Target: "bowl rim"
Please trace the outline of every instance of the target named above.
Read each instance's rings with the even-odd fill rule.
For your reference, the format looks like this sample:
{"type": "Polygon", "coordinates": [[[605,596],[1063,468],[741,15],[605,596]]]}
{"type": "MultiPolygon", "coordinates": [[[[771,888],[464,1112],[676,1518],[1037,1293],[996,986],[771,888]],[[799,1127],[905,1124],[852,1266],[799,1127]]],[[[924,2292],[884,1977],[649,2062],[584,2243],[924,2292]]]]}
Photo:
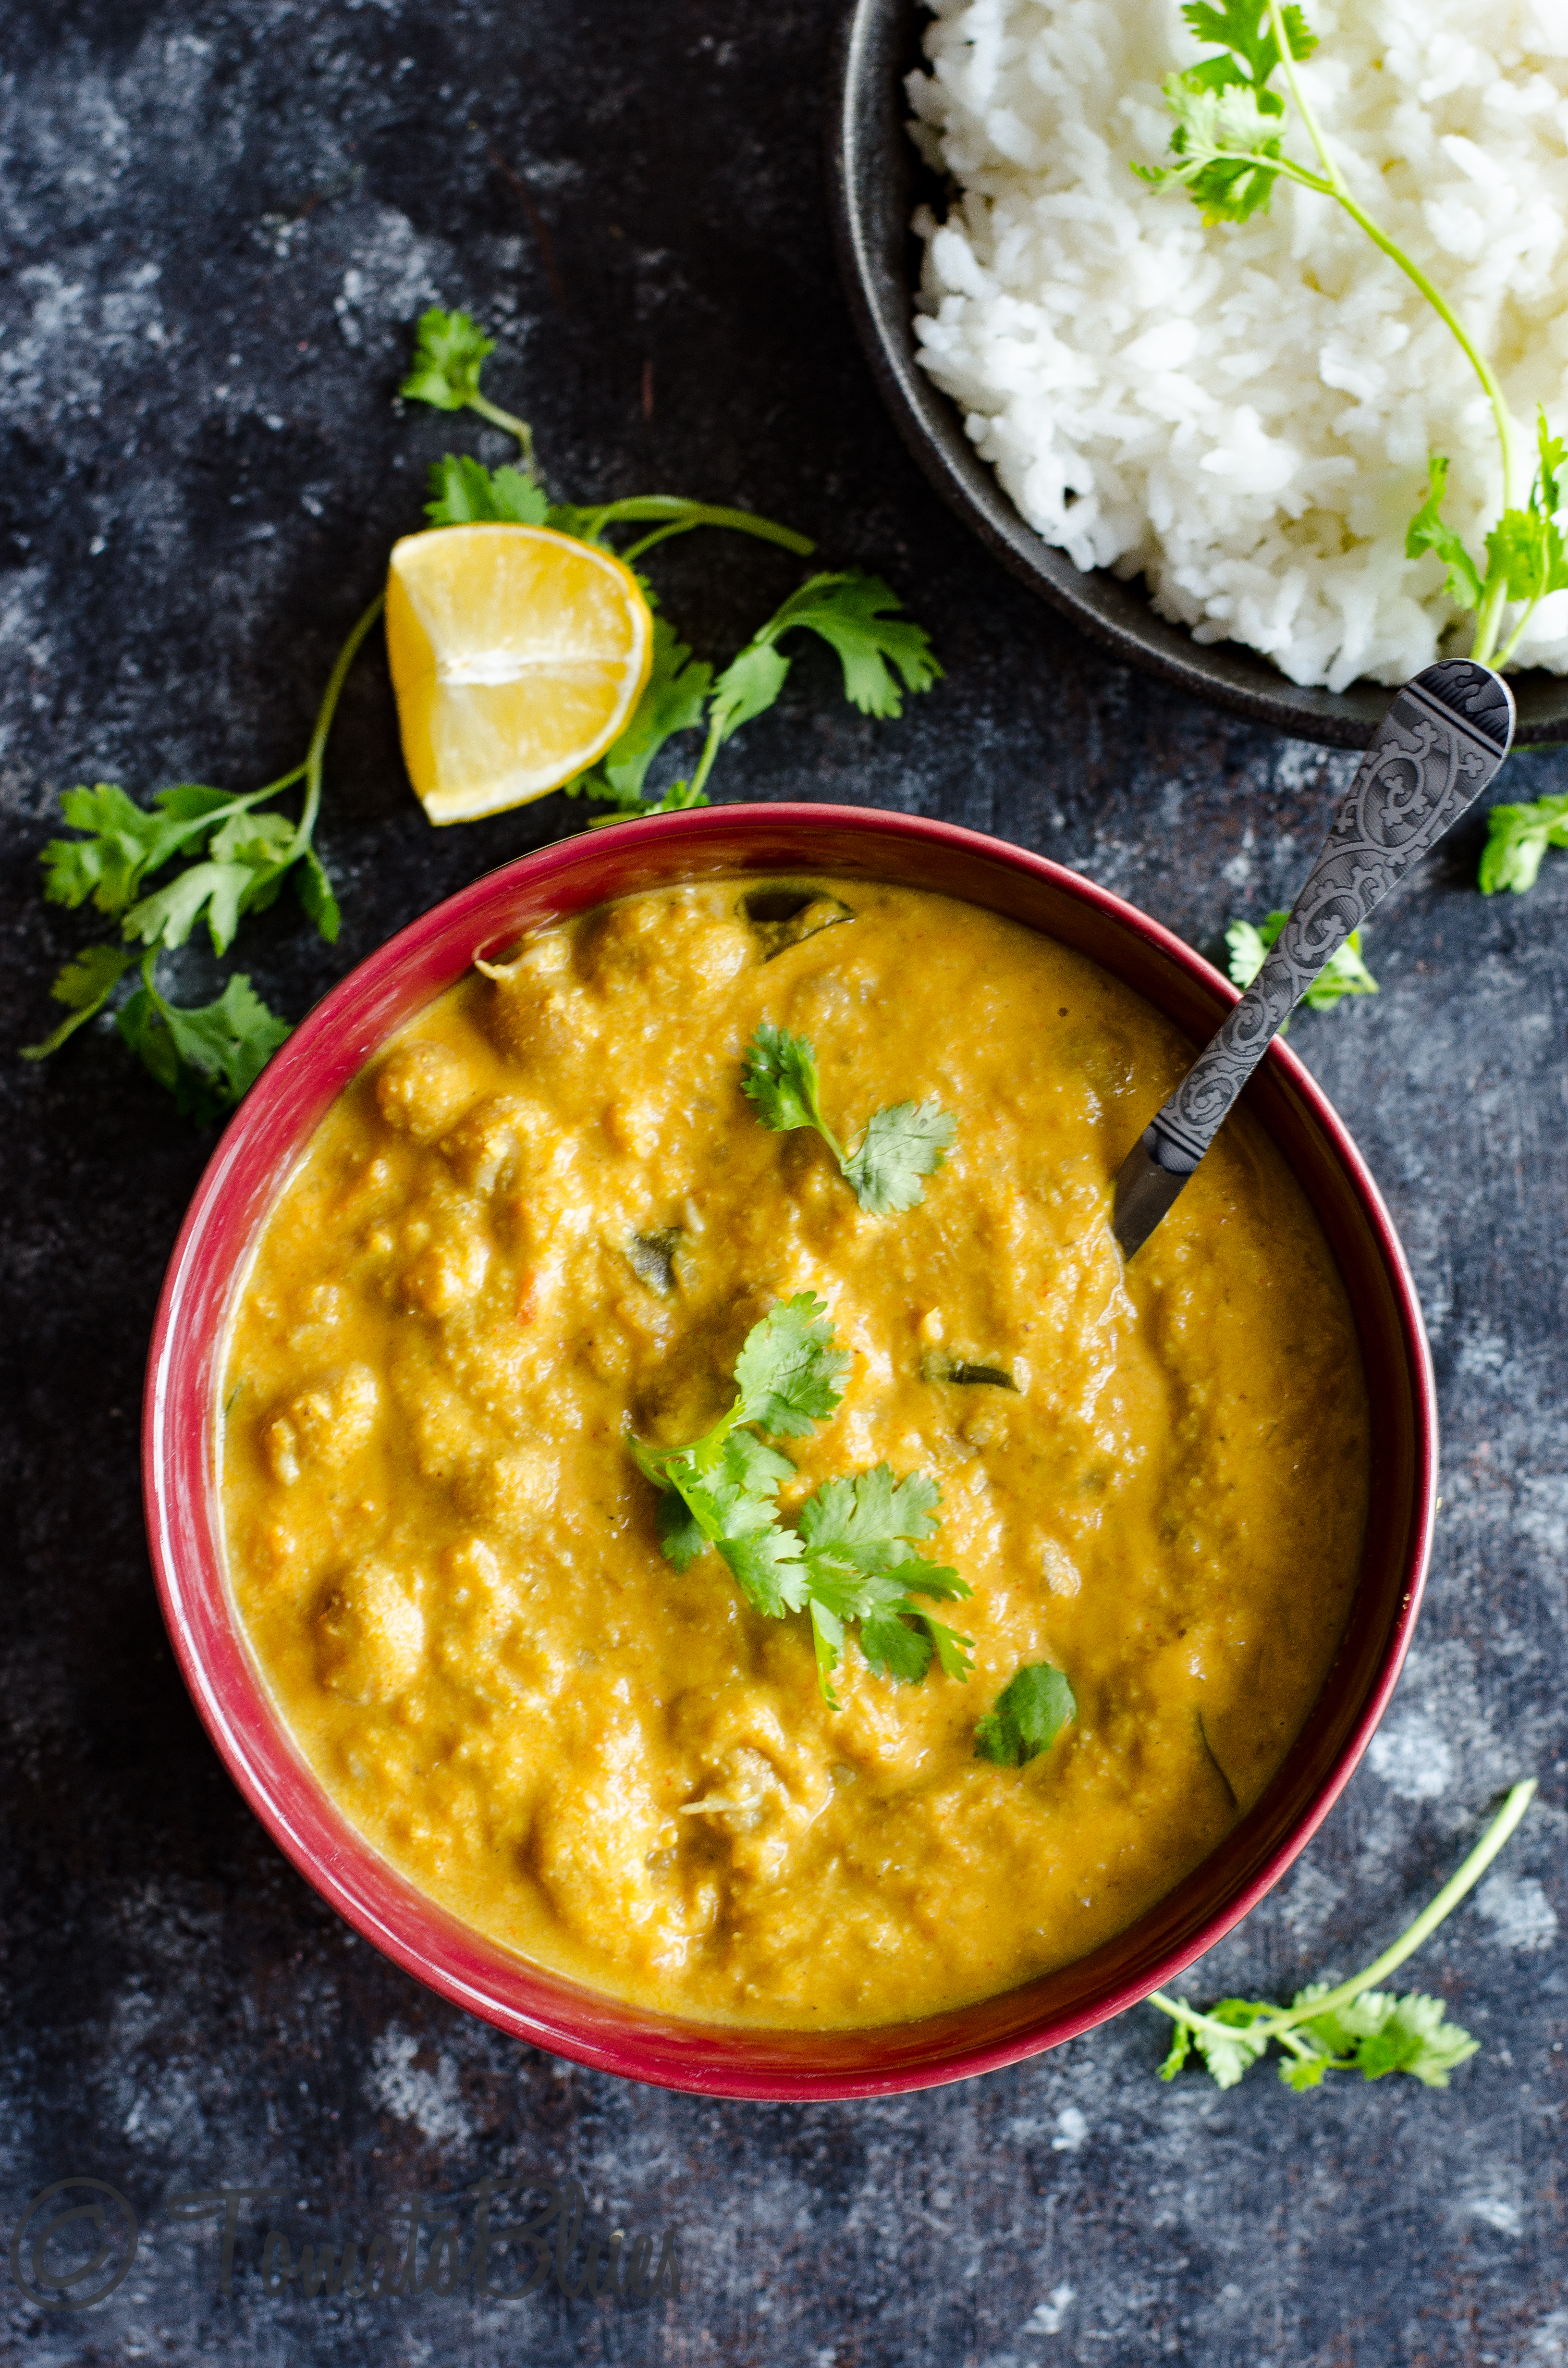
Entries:
{"type": "MultiPolygon", "coordinates": [[[[831,856],[754,857],[757,846],[827,838],[869,850],[863,875],[875,878],[877,851],[915,848],[954,863],[976,859],[1067,899],[1174,968],[1221,1011],[1238,994],[1204,959],[1150,916],[1050,859],[953,823],[878,808],[790,803],[710,807],[565,837],[490,871],[417,917],[358,963],[301,1020],[231,1119],[199,1182],[170,1258],[152,1334],[143,1407],[142,1471],[149,1540],[159,1600],[178,1667],[221,1759],[270,1838],[327,1903],[385,1955],[440,1995],[527,2042],[600,2070],[676,2089],[758,2100],[803,2101],[905,2092],[999,2069],[1093,2028],[1176,1977],[1254,1907],[1318,1829],[1362,1756],[1392,1694],[1415,1627],[1430,1556],[1437,1485],[1437,1399],[1432,1364],[1414,1282],[1382,1197],[1342,1121],[1297,1056],[1276,1038],[1265,1061],[1323,1137],[1387,1286],[1412,1415],[1410,1522],[1398,1603],[1376,1646],[1363,1702],[1306,1805],[1203,1924],[1145,1970],[1065,2011],[1048,2010],[1006,2034],[922,2055],[920,2038],[998,2003],[987,2000],[918,2022],[840,2033],[784,2033],[687,2021],[619,2004],[486,1940],[403,1878],[337,1810],[274,1709],[229,1595],[221,1542],[213,1450],[216,1375],[233,1297],[264,1220],[331,1100],[407,1018],[528,923],[503,917],[525,896],[562,916],[663,881],[772,869],[832,870],[831,856]]],[[[1166,1895],[1176,1900],[1218,1851],[1166,1895]]]]}
{"type": "MultiPolygon", "coordinates": [[[[910,278],[912,184],[921,169],[908,137],[898,79],[900,63],[912,63],[918,0],[847,0],[837,35],[825,127],[829,205],[840,277],[865,358],[901,438],[935,489],[991,552],[1084,632],[1117,657],[1211,703],[1307,742],[1349,749],[1368,746],[1395,689],[1359,679],[1342,693],[1292,683],[1262,655],[1236,643],[1198,643],[1185,628],[1156,614],[1143,586],[1102,568],[1085,573],[1028,524],[968,438],[958,406],[919,364],[913,326],[916,290],[910,278]]],[[[1532,667],[1509,677],[1518,710],[1518,748],[1568,741],[1568,677],[1532,667]]]]}

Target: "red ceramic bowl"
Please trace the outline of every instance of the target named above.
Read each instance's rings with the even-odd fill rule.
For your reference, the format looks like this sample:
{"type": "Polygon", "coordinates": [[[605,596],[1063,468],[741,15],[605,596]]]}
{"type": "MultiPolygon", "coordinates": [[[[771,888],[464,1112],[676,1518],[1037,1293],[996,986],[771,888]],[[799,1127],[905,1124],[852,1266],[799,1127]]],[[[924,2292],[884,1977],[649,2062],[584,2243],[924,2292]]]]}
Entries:
{"type": "Polygon", "coordinates": [[[213,1418],[225,1327],[239,1281],[272,1203],[329,1104],[381,1043],[484,952],[501,950],[523,931],[634,891],[683,879],[745,870],[855,874],[937,890],[1011,916],[1095,959],[1200,1043],[1237,997],[1213,969],[1157,924],[1067,870],[1002,842],[952,825],[892,813],[799,804],[712,809],[628,825],[556,844],[480,880],[401,932],[328,994],[277,1054],[230,1124],[199,1187],[169,1267],[153,1338],[144,1417],[144,1482],[153,1555],[165,1614],[186,1681],[232,1775],[269,1833],[322,1896],[380,1950],[446,1997],[524,2040],[593,2066],[672,2088],[740,2098],[803,2100],[908,2090],[983,2072],[1049,2048],[1134,2004],[1210,1947],[1258,1901],[1307,1842],[1346,1782],[1387,1703],[1411,1636],[1429,1557],[1436,1473],[1436,1408],[1430,1362],[1414,1286],[1385,1207],[1344,1127],[1299,1061],[1277,1041],[1247,1093],[1313,1203],[1344,1276],[1359,1329],[1373,1427],[1371,1508],[1358,1589],[1338,1657],[1302,1734],[1266,1793],[1216,1852],[1133,1926],[1082,1961],[994,1999],[915,2022],[839,2034],[752,2031],[687,2022],[608,1999],[524,1961],[454,1919],[383,1860],[335,1809],[289,1736],[244,1641],[225,1584],[213,1418]]]}

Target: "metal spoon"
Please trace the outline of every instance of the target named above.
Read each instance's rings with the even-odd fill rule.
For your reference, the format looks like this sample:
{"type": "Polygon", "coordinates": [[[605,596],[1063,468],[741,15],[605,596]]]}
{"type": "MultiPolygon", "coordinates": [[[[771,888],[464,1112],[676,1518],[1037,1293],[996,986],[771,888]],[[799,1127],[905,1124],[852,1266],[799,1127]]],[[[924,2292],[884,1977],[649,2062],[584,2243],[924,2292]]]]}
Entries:
{"type": "Polygon", "coordinates": [[[1261,971],[1123,1162],[1116,1178],[1112,1230],[1126,1259],[1133,1256],[1165,1216],[1199,1165],[1270,1041],[1339,946],[1362,924],[1413,862],[1426,852],[1493,780],[1509,751],[1516,722],[1514,697],[1500,675],[1472,660],[1446,660],[1427,667],[1397,692],[1336,814],[1326,842],[1261,971]]]}

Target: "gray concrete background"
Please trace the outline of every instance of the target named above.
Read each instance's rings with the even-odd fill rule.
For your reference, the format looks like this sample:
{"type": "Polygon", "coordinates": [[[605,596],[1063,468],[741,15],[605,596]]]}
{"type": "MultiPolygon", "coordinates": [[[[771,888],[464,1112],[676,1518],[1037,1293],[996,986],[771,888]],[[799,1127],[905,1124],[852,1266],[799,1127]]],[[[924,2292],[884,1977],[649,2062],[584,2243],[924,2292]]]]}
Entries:
{"type": "MultiPolygon", "coordinates": [[[[649,2368],[1365,2368],[1568,2362],[1560,2181],[1567,2023],[1561,1938],[1568,1457],[1563,1424],[1565,860],[1527,900],[1480,898],[1469,824],[1377,923],[1369,948],[1381,996],[1301,1022],[1293,1039],[1355,1130],[1403,1229],[1431,1329],[1443,1395],[1445,1509],[1428,1606],[1397,1701],[1348,1794],[1289,1879],[1189,1986],[1278,1992],[1369,1958],[1447,1873],[1510,1778],[1538,1771],[1542,1798],[1500,1870],[1415,1964],[1484,2045],[1445,2096],[1402,2079],[1292,2099],[1259,2072],[1236,2092],[1155,2081],[1163,2026],[1145,2009],[1023,2069],[902,2101],[801,2110],[699,2102],[583,2074],[448,2009],[352,1939],[270,1848],[205,1744],[165,1645],[143,1552],[135,1460],[140,1368],[163,1264],[207,1149],[100,1030],[46,1069],[2,1061],[6,1377],[0,2237],[51,2180],[90,2172],[124,2189],[143,2220],[142,2253],[114,2297],[74,2320],[31,2308],[0,2268],[6,2362],[649,2363],[649,2368]],[[278,2180],[292,2236],[363,2231],[396,2200],[534,2166],[583,2180],[598,2226],[681,2229],[684,2285],[677,2302],[269,2299],[247,2221],[233,2299],[219,2297],[217,2245],[168,2215],[171,2190],[278,2180]]],[[[439,450],[502,450],[480,426],[393,405],[413,317],[432,299],[470,306],[500,335],[493,391],[532,416],[555,487],[581,498],[661,487],[757,506],[820,537],[826,560],[882,569],[934,633],[949,677],[899,725],[872,726],[839,703],[828,658],[803,655],[780,705],[727,752],[718,793],[885,803],[988,827],[1084,870],[1212,951],[1226,919],[1286,899],[1315,843],[1344,761],[1236,724],[1108,666],[974,550],[912,470],[877,407],[832,273],[819,169],[820,109],[835,4],[458,0],[11,0],[1,15],[0,795],[5,837],[4,1005],[13,1043],[43,1032],[48,979],[89,929],[39,900],[34,857],[72,780],[261,782],[296,759],[336,642],[368,598],[439,450]]],[[[307,936],[290,903],[246,928],[246,966],[291,1017],[388,931],[477,871],[579,824],[564,801],[433,836],[403,786],[380,659],[354,677],[332,752],[323,845],[347,910],[335,951],[307,936]]],[[[705,655],[724,657],[793,579],[784,558],[712,538],[661,566],[665,604],[705,655]]],[[[1568,758],[1517,759],[1513,794],[1568,789],[1568,758]]],[[[196,951],[176,967],[187,1000],[211,974],[196,951]]]]}

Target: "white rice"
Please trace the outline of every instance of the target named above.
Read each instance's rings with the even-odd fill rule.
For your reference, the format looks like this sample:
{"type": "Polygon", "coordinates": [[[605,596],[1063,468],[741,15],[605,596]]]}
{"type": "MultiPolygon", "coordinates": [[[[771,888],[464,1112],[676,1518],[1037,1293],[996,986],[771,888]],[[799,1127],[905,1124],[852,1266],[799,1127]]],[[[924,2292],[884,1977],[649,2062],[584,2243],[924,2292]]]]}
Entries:
{"type": "MultiPolygon", "coordinates": [[[[1163,159],[1173,123],[1159,91],[1164,74],[1203,55],[1172,0],[936,0],[927,73],[909,78],[916,142],[964,193],[945,223],[916,220],[926,245],[918,331],[924,365],[964,410],[969,434],[1029,524],[1084,568],[1145,575],[1157,607],[1205,643],[1230,638],[1266,653],[1293,681],[1341,689],[1359,676],[1394,683],[1469,638],[1434,558],[1404,559],[1403,531],[1425,490],[1430,450],[1451,458],[1447,516],[1477,553],[1501,504],[1501,474],[1487,403],[1450,335],[1407,279],[1331,200],[1278,181],[1267,213],[1208,229],[1185,192],[1150,189],[1128,166],[1163,159]]],[[[1299,73],[1356,198],[1442,290],[1499,374],[1530,457],[1537,404],[1568,434],[1568,0],[1305,0],[1321,50],[1299,73]]],[[[1518,660],[1568,672],[1568,592],[1540,608],[1518,660]]],[[[1316,166],[1292,108],[1286,154],[1316,166]]]]}

